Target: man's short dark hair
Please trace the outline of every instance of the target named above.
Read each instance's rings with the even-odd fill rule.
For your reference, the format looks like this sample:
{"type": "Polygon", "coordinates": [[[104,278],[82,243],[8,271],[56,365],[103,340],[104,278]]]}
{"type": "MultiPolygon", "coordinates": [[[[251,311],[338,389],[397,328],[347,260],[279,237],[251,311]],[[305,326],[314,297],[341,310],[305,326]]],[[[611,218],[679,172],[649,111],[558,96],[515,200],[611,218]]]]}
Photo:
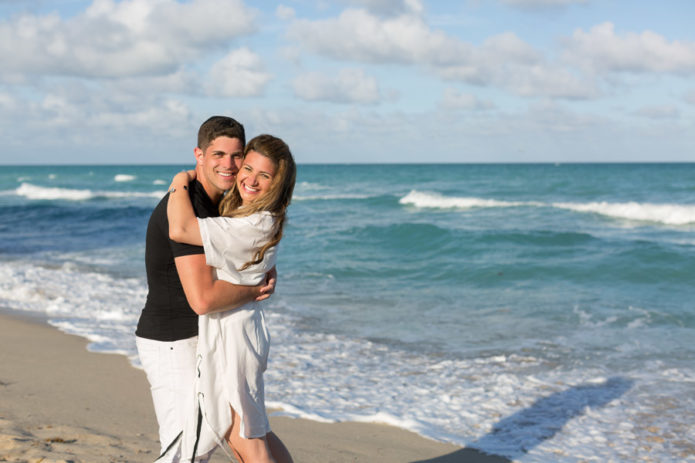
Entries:
{"type": "Polygon", "coordinates": [[[243,125],[231,117],[223,116],[212,116],[201,125],[198,134],[198,148],[204,151],[215,139],[221,136],[232,138],[238,138],[244,147],[245,143],[245,131],[243,125]]]}

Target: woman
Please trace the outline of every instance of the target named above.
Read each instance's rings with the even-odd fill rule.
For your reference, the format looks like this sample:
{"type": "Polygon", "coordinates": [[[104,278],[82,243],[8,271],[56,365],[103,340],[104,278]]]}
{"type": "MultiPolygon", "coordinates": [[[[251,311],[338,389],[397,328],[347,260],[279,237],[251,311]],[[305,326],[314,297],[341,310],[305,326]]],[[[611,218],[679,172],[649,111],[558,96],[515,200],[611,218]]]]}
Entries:
{"type": "MultiPolygon", "coordinates": [[[[278,460],[291,461],[291,457],[280,441],[269,443],[266,436],[272,435],[265,410],[263,375],[266,365],[270,341],[259,302],[252,302],[235,310],[201,315],[199,321],[197,399],[183,433],[180,445],[183,459],[207,454],[225,439],[243,462],[275,462],[271,449],[278,460]],[[277,445],[282,455],[278,457],[277,445]]],[[[175,241],[204,246],[207,264],[215,268],[216,278],[241,285],[258,285],[275,263],[277,246],[282,236],[288,206],[290,202],[296,177],[296,167],[288,146],[281,139],[268,135],[261,135],[248,142],[235,184],[220,203],[221,217],[201,219],[195,218],[188,194],[175,194],[186,189],[188,184],[195,176],[195,171],[178,173],[173,179],[167,213],[169,218],[170,236],[175,241]]],[[[214,284],[203,291],[215,291],[214,284]]]]}

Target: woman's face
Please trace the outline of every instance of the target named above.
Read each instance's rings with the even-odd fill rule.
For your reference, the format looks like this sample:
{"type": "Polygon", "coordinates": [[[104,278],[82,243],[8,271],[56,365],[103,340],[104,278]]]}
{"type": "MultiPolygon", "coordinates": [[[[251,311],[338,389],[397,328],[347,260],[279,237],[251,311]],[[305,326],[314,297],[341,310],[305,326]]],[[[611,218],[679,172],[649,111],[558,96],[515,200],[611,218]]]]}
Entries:
{"type": "Polygon", "coordinates": [[[247,205],[261,197],[269,191],[274,176],[276,171],[276,167],[273,161],[267,157],[255,151],[251,150],[247,154],[237,175],[236,181],[243,205],[247,205]]]}

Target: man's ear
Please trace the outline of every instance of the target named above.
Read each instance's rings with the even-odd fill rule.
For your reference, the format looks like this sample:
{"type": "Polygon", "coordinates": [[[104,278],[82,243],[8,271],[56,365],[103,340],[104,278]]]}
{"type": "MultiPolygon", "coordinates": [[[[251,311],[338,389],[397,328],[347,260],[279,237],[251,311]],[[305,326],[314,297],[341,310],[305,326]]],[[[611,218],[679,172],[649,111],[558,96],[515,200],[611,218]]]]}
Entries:
{"type": "Polygon", "coordinates": [[[204,151],[197,147],[195,148],[194,149],[194,154],[198,165],[202,164],[204,159],[204,151]]]}

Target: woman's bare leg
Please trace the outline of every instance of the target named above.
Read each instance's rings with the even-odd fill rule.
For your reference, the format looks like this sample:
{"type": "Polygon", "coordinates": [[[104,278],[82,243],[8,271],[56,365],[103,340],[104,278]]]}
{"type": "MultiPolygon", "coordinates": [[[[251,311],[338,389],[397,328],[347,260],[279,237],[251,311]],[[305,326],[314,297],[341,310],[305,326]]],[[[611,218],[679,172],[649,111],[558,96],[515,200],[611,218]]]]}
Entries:
{"type": "MultiPolygon", "coordinates": [[[[236,417],[232,408],[232,425],[229,429],[225,435],[225,439],[227,442],[239,463],[244,463],[243,459],[236,449],[232,444],[230,437],[232,432],[233,432],[235,423],[238,420],[235,420],[236,417]]],[[[236,430],[238,436],[238,427],[236,430]]]]}
{"type": "Polygon", "coordinates": [[[231,411],[232,415],[232,426],[227,435],[228,443],[241,463],[277,463],[270,451],[270,447],[265,437],[257,438],[244,438],[240,436],[240,419],[232,407],[231,411]]]}

